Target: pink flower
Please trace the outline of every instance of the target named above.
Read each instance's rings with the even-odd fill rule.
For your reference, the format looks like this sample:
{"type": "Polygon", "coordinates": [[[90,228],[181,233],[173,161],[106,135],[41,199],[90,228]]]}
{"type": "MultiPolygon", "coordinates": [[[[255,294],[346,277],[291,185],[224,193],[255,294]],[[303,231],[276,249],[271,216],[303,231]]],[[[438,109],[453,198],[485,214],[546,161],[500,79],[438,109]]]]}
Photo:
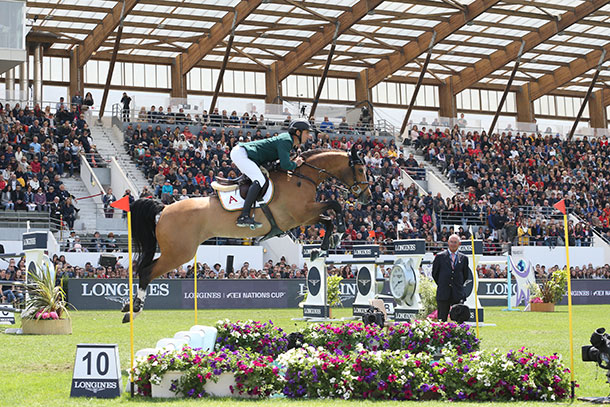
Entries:
{"type": "Polygon", "coordinates": [[[53,311],[49,313],[50,317],[55,320],[59,319],[59,318],[58,314],[54,311],[53,311]]]}
{"type": "Polygon", "coordinates": [[[48,312],[44,312],[42,315],[42,319],[50,319],[50,314],[48,312]]]}

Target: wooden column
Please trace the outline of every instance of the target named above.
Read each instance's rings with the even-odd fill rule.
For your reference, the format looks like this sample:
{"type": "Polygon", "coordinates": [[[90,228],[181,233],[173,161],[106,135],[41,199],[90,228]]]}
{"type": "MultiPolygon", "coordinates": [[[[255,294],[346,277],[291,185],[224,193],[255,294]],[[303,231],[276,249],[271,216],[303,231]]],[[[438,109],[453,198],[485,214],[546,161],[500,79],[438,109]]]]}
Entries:
{"type": "Polygon", "coordinates": [[[84,99],[84,66],[80,64],[79,58],[79,46],[76,47],[70,51],[70,67],[69,86],[69,90],[68,101],[70,101],[77,91],[84,99]]]}
{"type": "Polygon", "coordinates": [[[440,117],[447,118],[451,119],[451,123],[457,119],[457,115],[456,98],[453,91],[453,83],[450,77],[445,82],[439,86],[439,106],[440,108],[439,113],[440,117]]]}
{"type": "Polygon", "coordinates": [[[530,98],[530,89],[529,83],[522,86],[516,94],[517,122],[522,123],[535,123],[535,117],[534,113],[533,102],[530,98]]]}
{"type": "Polygon", "coordinates": [[[589,103],[590,125],[593,128],[604,128],[604,129],[608,127],[608,121],[606,109],[607,108],[604,103],[604,89],[600,89],[592,94],[589,103]]]}
{"type": "Polygon", "coordinates": [[[268,68],[265,74],[265,83],[266,93],[265,102],[271,104],[277,104],[281,103],[281,83],[280,85],[277,69],[277,64],[271,64],[268,68]]]}
{"type": "Polygon", "coordinates": [[[170,93],[170,97],[175,98],[187,99],[186,80],[186,75],[182,71],[182,65],[181,61],[182,57],[182,54],[179,54],[171,65],[171,76],[172,80],[170,93]]]}

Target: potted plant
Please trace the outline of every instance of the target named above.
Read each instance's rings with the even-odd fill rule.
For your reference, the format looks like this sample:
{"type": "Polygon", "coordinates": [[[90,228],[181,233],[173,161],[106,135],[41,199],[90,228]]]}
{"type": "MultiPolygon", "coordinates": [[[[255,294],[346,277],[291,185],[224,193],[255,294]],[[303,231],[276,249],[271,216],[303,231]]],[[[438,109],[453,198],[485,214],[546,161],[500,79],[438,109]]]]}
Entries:
{"type": "MultiPolygon", "coordinates": [[[[342,301],[340,297],[340,284],[343,279],[341,276],[335,275],[329,275],[327,278],[327,302],[329,307],[342,306],[342,301]]],[[[308,293],[305,293],[303,300],[299,305],[300,307],[304,304],[308,297],[308,293]]],[[[329,308],[329,317],[332,318],[332,308],[329,308]]]]}
{"type": "Polygon", "coordinates": [[[69,304],[66,300],[66,295],[61,285],[56,286],[54,278],[48,267],[39,267],[36,272],[28,272],[28,283],[25,285],[27,294],[26,305],[25,309],[22,314],[22,330],[24,334],[59,335],[72,334],[71,320],[68,311],[69,304]]]}
{"type": "Polygon", "coordinates": [[[565,269],[554,271],[542,284],[532,284],[530,288],[532,295],[530,301],[530,310],[534,312],[554,312],[555,304],[560,301],[567,292],[567,285],[568,271],[565,269]]]}

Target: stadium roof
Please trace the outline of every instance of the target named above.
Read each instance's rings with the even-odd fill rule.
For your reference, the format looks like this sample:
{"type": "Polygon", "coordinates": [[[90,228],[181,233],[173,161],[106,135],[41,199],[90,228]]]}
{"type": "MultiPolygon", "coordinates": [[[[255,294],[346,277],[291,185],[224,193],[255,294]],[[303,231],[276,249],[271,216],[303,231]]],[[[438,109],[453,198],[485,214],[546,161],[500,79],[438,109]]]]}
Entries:
{"type": "MultiPolygon", "coordinates": [[[[217,67],[222,60],[233,20],[237,23],[229,63],[233,68],[260,71],[275,63],[280,81],[294,72],[322,73],[336,26],[340,21],[336,49],[330,68],[333,76],[353,78],[365,72],[369,88],[384,80],[416,82],[432,37],[436,33],[431,60],[425,80],[428,84],[452,82],[455,93],[472,86],[498,88],[506,84],[522,42],[525,41],[523,57],[513,87],[533,82],[537,86],[581,92],[586,91],[603,50],[607,50],[603,67],[610,68],[610,0],[464,0],[407,0],[393,1],[371,0],[197,0],[125,0],[124,25],[119,51],[120,61],[171,63],[178,58],[186,72],[194,66],[217,67]]],[[[79,43],[83,58],[110,59],[123,2],[99,0],[27,0],[27,16],[34,32],[50,32],[59,36],[46,55],[67,56],[79,43]]],[[[605,69],[595,87],[602,88],[610,86],[610,73],[605,69]]]]}

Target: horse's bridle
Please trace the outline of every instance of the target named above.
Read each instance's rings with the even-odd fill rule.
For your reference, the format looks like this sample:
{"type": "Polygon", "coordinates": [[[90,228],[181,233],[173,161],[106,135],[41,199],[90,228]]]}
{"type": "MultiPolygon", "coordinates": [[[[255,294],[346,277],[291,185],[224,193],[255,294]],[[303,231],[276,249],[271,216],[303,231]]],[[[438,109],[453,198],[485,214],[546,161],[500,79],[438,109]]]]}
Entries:
{"type": "MultiPolygon", "coordinates": [[[[364,165],[360,157],[355,158],[350,153],[349,160],[349,164],[352,171],[353,179],[353,184],[349,185],[334,174],[323,168],[318,167],[303,161],[303,165],[325,174],[330,178],[337,180],[341,185],[337,187],[347,192],[354,194],[357,200],[366,190],[369,186],[369,183],[364,181],[358,181],[356,174],[356,165],[364,165]],[[366,185],[366,188],[362,188],[362,185],[366,185]]],[[[295,171],[295,174],[300,177],[308,180],[317,186],[315,182],[308,177],[295,171]]]]}

